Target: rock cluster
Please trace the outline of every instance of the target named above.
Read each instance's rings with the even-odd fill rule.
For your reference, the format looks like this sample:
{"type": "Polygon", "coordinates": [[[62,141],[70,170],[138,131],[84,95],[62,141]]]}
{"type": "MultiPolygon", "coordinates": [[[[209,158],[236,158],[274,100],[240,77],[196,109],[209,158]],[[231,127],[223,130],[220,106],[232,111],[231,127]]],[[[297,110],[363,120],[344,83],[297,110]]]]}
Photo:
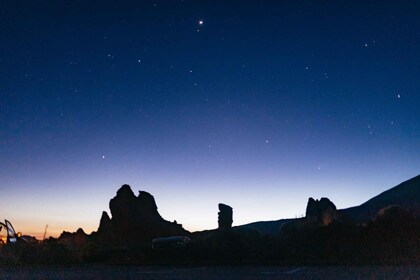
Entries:
{"type": "Polygon", "coordinates": [[[229,206],[221,203],[219,204],[218,205],[219,210],[218,215],[218,223],[219,229],[228,229],[232,227],[233,219],[233,212],[232,207],[229,206]]]}
{"type": "Polygon", "coordinates": [[[71,232],[63,231],[61,235],[58,238],[58,242],[65,245],[68,250],[72,251],[76,251],[82,247],[85,243],[88,238],[88,235],[82,230],[84,229],[79,228],[76,232],[72,233],[71,232]]]}
{"type": "Polygon", "coordinates": [[[339,215],[336,207],[329,199],[324,197],[319,200],[315,200],[311,197],[309,198],[306,210],[306,220],[312,224],[323,225],[328,225],[334,221],[338,219],[339,215]]]}
{"type": "Polygon", "coordinates": [[[138,196],[135,196],[129,185],[123,185],[117,192],[117,194],[109,203],[112,218],[104,211],[101,218],[99,228],[97,234],[98,240],[104,243],[111,243],[114,245],[128,245],[149,243],[153,238],[177,235],[186,235],[190,233],[183,229],[182,225],[164,220],[158,212],[154,197],[150,194],[144,191],[140,191],[138,196]]]}

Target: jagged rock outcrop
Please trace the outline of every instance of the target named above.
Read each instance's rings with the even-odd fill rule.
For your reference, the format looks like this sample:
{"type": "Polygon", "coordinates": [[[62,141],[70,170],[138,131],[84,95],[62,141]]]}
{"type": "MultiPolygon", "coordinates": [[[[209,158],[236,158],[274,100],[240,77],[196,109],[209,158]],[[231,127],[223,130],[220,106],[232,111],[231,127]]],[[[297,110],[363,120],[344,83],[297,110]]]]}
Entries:
{"type": "Polygon", "coordinates": [[[111,220],[109,216],[106,211],[103,211],[102,214],[100,221],[100,225],[99,226],[98,231],[103,231],[107,229],[110,225],[111,224],[111,220]]]}
{"type": "Polygon", "coordinates": [[[71,232],[63,231],[58,238],[60,240],[62,240],[76,236],[80,238],[86,238],[87,236],[87,235],[82,228],[80,228],[75,232],[71,232]]]}
{"type": "Polygon", "coordinates": [[[315,200],[311,197],[309,198],[306,210],[306,219],[308,223],[319,225],[328,225],[334,221],[338,220],[339,215],[336,207],[329,199],[324,197],[319,200],[315,200]]]}
{"type": "Polygon", "coordinates": [[[79,249],[83,246],[84,246],[87,239],[88,239],[88,235],[85,233],[83,229],[79,228],[76,232],[70,233],[72,232],[63,231],[59,237],[58,238],[58,242],[65,245],[67,249],[72,250],[70,251],[75,251],[79,249]]]}
{"type": "Polygon", "coordinates": [[[233,219],[233,208],[229,206],[221,203],[219,204],[218,205],[219,210],[218,215],[218,223],[219,229],[229,229],[232,227],[233,219]]]}
{"type": "Polygon", "coordinates": [[[109,205],[112,218],[104,211],[102,215],[97,235],[97,239],[100,243],[112,246],[117,246],[149,244],[152,238],[176,235],[187,235],[190,233],[181,227],[182,225],[164,220],[159,213],[153,196],[145,191],[140,191],[138,196],[135,196],[129,185],[124,185],[117,191],[117,195],[111,199],[109,205]]]}
{"type": "Polygon", "coordinates": [[[280,231],[283,233],[290,234],[295,232],[313,230],[318,228],[322,226],[326,226],[337,220],[342,219],[338,212],[335,205],[327,198],[321,198],[320,200],[316,200],[311,197],[309,197],[306,209],[306,214],[305,218],[301,218],[292,220],[285,222],[281,225],[280,231]]]}

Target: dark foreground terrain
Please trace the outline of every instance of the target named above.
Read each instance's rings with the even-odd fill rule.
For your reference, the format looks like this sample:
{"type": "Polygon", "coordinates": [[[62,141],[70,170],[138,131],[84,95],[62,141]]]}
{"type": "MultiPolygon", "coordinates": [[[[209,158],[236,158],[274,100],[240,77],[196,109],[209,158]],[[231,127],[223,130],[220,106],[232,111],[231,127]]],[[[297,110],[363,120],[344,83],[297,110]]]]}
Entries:
{"type": "Polygon", "coordinates": [[[45,266],[12,268],[0,269],[0,279],[149,279],[216,279],[220,280],[227,279],[420,279],[420,266],[350,266],[298,267],[264,266],[207,266],[185,267],[163,266],[147,266],[121,265],[77,265],[73,266],[45,266]]]}

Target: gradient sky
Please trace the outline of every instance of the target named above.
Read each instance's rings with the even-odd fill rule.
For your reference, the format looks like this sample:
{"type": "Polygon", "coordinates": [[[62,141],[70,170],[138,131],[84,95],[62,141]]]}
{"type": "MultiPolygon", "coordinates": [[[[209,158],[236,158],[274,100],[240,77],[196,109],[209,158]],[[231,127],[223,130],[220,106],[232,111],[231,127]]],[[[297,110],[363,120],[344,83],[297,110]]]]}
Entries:
{"type": "Polygon", "coordinates": [[[420,173],[420,5],[418,1],[326,1],[102,1],[3,1],[0,8],[0,158],[1,218],[10,219],[17,230],[40,237],[48,223],[48,235],[56,236],[63,230],[74,231],[81,226],[87,233],[97,229],[102,210],[109,211],[108,203],[122,184],[129,183],[135,193],[142,189],[154,195],[161,214],[167,220],[176,220],[189,230],[217,228],[217,204],[222,201],[234,208],[234,225],[304,215],[308,197],[329,197],[340,209],[356,205],[420,173]]]}

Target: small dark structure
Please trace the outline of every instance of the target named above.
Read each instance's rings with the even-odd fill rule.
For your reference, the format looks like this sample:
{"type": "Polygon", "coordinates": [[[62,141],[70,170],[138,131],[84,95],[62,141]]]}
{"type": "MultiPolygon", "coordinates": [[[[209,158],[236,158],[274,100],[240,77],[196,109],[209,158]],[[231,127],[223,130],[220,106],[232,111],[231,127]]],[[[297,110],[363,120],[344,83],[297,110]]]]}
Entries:
{"type": "Polygon", "coordinates": [[[219,229],[229,229],[232,227],[233,219],[233,208],[229,206],[221,203],[219,204],[218,205],[219,210],[218,215],[218,223],[219,229]]]}

